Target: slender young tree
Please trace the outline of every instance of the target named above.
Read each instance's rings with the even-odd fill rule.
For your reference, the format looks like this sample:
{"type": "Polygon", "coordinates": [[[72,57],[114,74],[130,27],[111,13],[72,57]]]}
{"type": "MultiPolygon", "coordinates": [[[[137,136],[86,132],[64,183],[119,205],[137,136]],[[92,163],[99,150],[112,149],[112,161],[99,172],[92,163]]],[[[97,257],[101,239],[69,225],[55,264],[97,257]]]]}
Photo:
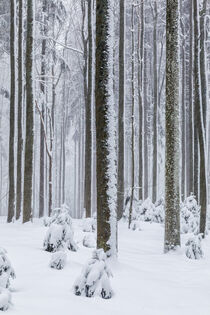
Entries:
{"type": "Polygon", "coordinates": [[[87,68],[88,76],[88,83],[86,103],[86,109],[85,114],[86,112],[85,129],[86,138],[85,145],[85,198],[85,202],[86,216],[89,217],[91,216],[91,191],[92,161],[91,156],[92,158],[92,128],[91,130],[92,114],[91,110],[92,108],[92,71],[93,67],[92,56],[93,55],[92,50],[93,43],[92,36],[92,0],[89,0],[88,3],[88,58],[88,64],[87,68]]]}
{"type": "MultiPolygon", "coordinates": [[[[199,152],[196,154],[200,155],[199,175],[199,194],[200,198],[199,199],[201,207],[200,216],[200,233],[203,233],[203,236],[205,236],[206,220],[207,196],[207,189],[206,166],[206,157],[205,144],[206,146],[205,137],[205,124],[204,122],[206,118],[206,111],[203,107],[201,95],[201,82],[200,63],[201,65],[200,58],[200,38],[199,15],[199,9],[198,0],[193,0],[194,18],[194,111],[195,131],[198,143],[198,148],[199,152]]],[[[206,103],[203,105],[206,106],[206,103]]]]}
{"type": "Polygon", "coordinates": [[[167,0],[166,15],[166,110],[165,114],[166,126],[166,150],[165,173],[165,238],[164,251],[167,252],[174,249],[180,245],[180,208],[179,185],[179,106],[179,0],[167,0]]]}
{"type": "Polygon", "coordinates": [[[120,0],[120,17],[119,15],[120,22],[119,31],[120,29],[119,44],[119,92],[118,127],[118,183],[117,188],[118,186],[117,197],[117,214],[118,220],[122,218],[123,213],[124,209],[124,101],[125,95],[124,97],[125,85],[125,71],[124,67],[125,63],[125,46],[124,48],[125,42],[125,0],[120,0]]]}
{"type": "Polygon", "coordinates": [[[17,169],[16,190],[16,219],[18,220],[20,216],[21,211],[22,191],[22,150],[23,146],[22,131],[22,117],[23,95],[23,1],[19,0],[18,21],[19,21],[18,36],[18,134],[17,155],[17,169]]]}
{"type": "Polygon", "coordinates": [[[27,29],[26,42],[26,58],[25,62],[26,76],[26,127],[25,150],[25,154],[24,177],[24,188],[23,211],[23,223],[27,222],[31,219],[32,215],[32,189],[33,167],[33,148],[34,136],[33,132],[34,124],[34,107],[33,84],[33,32],[34,14],[34,10],[33,6],[34,6],[33,0],[27,0],[27,20],[26,25],[27,29]]]}
{"type": "Polygon", "coordinates": [[[114,103],[112,74],[113,68],[113,40],[112,30],[113,20],[112,13],[113,15],[112,1],[108,0],[96,0],[96,63],[95,86],[96,125],[96,142],[97,146],[96,150],[97,160],[97,248],[103,248],[107,255],[115,255],[117,246],[116,237],[116,196],[117,191],[116,186],[116,151],[115,144],[116,144],[114,103]]]}
{"type": "Polygon", "coordinates": [[[15,39],[16,17],[16,13],[15,15],[16,7],[16,0],[11,0],[10,3],[10,59],[10,77],[11,75],[10,82],[10,125],[9,148],[9,194],[8,209],[8,213],[7,222],[11,222],[14,216],[15,212],[15,189],[14,168],[14,148],[15,126],[15,93],[16,89],[15,86],[16,82],[15,59],[16,59],[15,52],[15,39]]]}

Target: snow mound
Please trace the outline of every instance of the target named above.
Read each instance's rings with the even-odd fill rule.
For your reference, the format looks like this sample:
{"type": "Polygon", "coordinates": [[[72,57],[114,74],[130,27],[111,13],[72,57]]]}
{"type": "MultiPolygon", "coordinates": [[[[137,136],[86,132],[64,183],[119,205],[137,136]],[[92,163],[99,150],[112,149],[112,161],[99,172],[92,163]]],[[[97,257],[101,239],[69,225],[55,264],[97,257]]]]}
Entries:
{"type": "Polygon", "coordinates": [[[95,248],[96,246],[96,239],[94,234],[90,233],[90,234],[85,235],[83,239],[83,246],[90,248],[95,248]]]}
{"type": "Polygon", "coordinates": [[[13,269],[9,260],[6,254],[6,250],[2,248],[0,248],[0,287],[4,288],[8,288],[10,285],[10,281],[11,277],[13,279],[15,278],[15,274],[14,269],[13,269]]]}
{"type": "Polygon", "coordinates": [[[96,294],[100,295],[103,299],[110,299],[113,294],[110,284],[110,277],[112,277],[112,273],[107,264],[107,257],[103,250],[104,249],[98,249],[93,252],[92,258],[87,264],[84,268],[80,277],[76,281],[74,285],[74,291],[75,295],[81,296],[91,297],[96,294]]]}
{"type": "Polygon", "coordinates": [[[189,238],[185,245],[186,245],[186,251],[185,249],[186,256],[190,259],[199,259],[203,258],[204,254],[202,248],[202,243],[201,245],[202,239],[202,235],[200,234],[189,238]]]}
{"type": "Polygon", "coordinates": [[[50,266],[52,268],[59,270],[63,269],[66,263],[67,258],[67,254],[63,251],[59,251],[54,253],[53,253],[51,257],[50,266]]]}
{"type": "Polygon", "coordinates": [[[0,287],[0,310],[2,311],[6,311],[8,309],[11,302],[11,294],[8,289],[7,289],[0,287]]]}

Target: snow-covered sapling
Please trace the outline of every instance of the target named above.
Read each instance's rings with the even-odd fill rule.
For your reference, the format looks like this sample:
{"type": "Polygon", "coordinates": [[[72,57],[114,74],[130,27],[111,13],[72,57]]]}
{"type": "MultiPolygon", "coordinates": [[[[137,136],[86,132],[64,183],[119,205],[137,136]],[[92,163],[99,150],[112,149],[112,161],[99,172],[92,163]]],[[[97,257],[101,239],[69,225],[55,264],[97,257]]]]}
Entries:
{"type": "Polygon", "coordinates": [[[8,309],[11,302],[11,294],[8,289],[6,289],[2,287],[0,287],[0,311],[6,311],[8,309]]]}
{"type": "Polygon", "coordinates": [[[93,252],[92,258],[87,264],[84,268],[80,277],[76,281],[74,287],[74,291],[75,295],[81,296],[91,297],[95,295],[95,294],[99,294],[102,298],[106,299],[110,299],[113,294],[110,284],[110,277],[113,275],[107,264],[107,257],[103,250],[104,249],[98,249],[93,252]]]}
{"type": "Polygon", "coordinates": [[[2,248],[0,248],[0,287],[4,288],[8,288],[10,285],[10,281],[11,277],[13,279],[15,278],[15,274],[14,269],[13,269],[9,260],[6,254],[6,250],[2,248]]]}
{"type": "Polygon", "coordinates": [[[63,248],[64,248],[65,243],[64,240],[64,229],[62,225],[60,225],[53,223],[55,224],[51,224],[47,232],[45,237],[43,246],[45,251],[51,252],[55,252],[60,250],[63,248]]]}
{"type": "Polygon", "coordinates": [[[94,216],[90,218],[84,218],[83,221],[83,232],[94,232],[96,229],[96,216],[94,216]]]}
{"type": "Polygon", "coordinates": [[[54,253],[53,253],[51,257],[50,266],[52,268],[59,270],[63,269],[66,263],[67,258],[67,254],[63,251],[59,251],[54,253]]]}
{"type": "Polygon", "coordinates": [[[183,204],[181,206],[181,232],[184,233],[192,233],[197,234],[199,230],[199,225],[200,209],[195,198],[196,197],[192,195],[189,197],[187,197],[183,204]]]}
{"type": "Polygon", "coordinates": [[[185,250],[186,256],[190,259],[201,259],[204,255],[202,248],[202,243],[201,245],[202,239],[202,234],[201,234],[194,236],[188,239],[188,241],[186,243],[186,252],[185,250]]]}
{"type": "Polygon", "coordinates": [[[88,234],[86,234],[83,239],[83,246],[90,248],[95,248],[96,246],[96,239],[94,234],[90,233],[88,234]]]}

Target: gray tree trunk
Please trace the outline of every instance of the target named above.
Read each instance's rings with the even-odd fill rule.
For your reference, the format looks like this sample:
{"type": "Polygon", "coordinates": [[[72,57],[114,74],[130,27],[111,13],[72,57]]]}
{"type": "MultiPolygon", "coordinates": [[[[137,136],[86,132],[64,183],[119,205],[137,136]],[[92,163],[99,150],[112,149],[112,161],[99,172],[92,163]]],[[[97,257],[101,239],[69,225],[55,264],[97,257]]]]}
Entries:
{"type": "Polygon", "coordinates": [[[125,65],[125,46],[124,48],[125,42],[125,0],[120,0],[120,23],[119,52],[119,98],[118,121],[118,176],[117,207],[117,217],[119,221],[122,217],[124,209],[124,106],[125,74],[124,63],[125,65]]]}
{"type": "Polygon", "coordinates": [[[164,250],[167,252],[174,249],[180,245],[180,208],[179,185],[179,109],[179,0],[167,0],[166,15],[166,110],[165,114],[166,122],[166,150],[165,173],[165,241],[164,250]]]}
{"type": "Polygon", "coordinates": [[[26,22],[27,27],[26,46],[26,59],[25,63],[26,71],[26,128],[25,151],[25,155],[24,178],[24,188],[23,211],[23,223],[27,222],[31,219],[32,215],[32,187],[33,165],[33,155],[34,131],[33,133],[34,127],[34,108],[33,85],[33,27],[34,19],[33,4],[34,6],[33,0],[27,0],[27,24],[26,22]]]}
{"type": "Polygon", "coordinates": [[[10,83],[10,124],[9,147],[9,192],[8,209],[8,213],[7,222],[11,222],[14,216],[15,212],[15,190],[14,167],[14,148],[15,126],[15,92],[16,88],[15,87],[16,83],[15,66],[15,39],[16,17],[16,13],[15,15],[16,7],[16,0],[10,0],[10,20],[11,18],[10,25],[10,76],[11,74],[10,83]]]}

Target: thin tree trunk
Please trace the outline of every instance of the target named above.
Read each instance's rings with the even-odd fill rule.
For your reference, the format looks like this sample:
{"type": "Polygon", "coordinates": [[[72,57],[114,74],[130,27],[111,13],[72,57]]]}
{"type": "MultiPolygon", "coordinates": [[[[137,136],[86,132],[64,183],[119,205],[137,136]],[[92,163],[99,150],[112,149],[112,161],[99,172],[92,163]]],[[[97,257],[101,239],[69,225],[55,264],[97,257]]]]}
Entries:
{"type": "Polygon", "coordinates": [[[124,209],[124,107],[125,73],[124,65],[125,61],[125,46],[124,48],[125,42],[125,0],[120,0],[120,24],[119,28],[120,32],[119,41],[119,93],[118,126],[118,179],[117,177],[118,182],[117,201],[117,218],[119,221],[122,217],[124,209]]]}
{"type": "Polygon", "coordinates": [[[14,216],[15,212],[15,190],[14,167],[14,148],[15,126],[15,87],[16,83],[15,66],[15,35],[16,13],[15,15],[16,7],[16,2],[15,0],[11,0],[10,3],[10,16],[11,20],[10,25],[10,76],[11,74],[10,83],[10,124],[9,147],[9,192],[8,209],[8,213],[7,222],[11,222],[14,216]]]}
{"type": "Polygon", "coordinates": [[[32,188],[33,166],[33,146],[34,138],[33,140],[34,135],[33,131],[34,119],[34,108],[33,85],[33,27],[34,19],[33,4],[34,6],[33,0],[27,0],[27,23],[26,52],[26,129],[25,152],[25,156],[24,179],[24,189],[23,212],[23,223],[27,222],[31,219],[32,215],[32,188]]]}
{"type": "Polygon", "coordinates": [[[167,252],[174,249],[180,245],[180,208],[179,185],[179,0],[167,0],[166,17],[166,111],[165,115],[166,121],[166,150],[165,173],[165,240],[164,251],[167,252]]]}
{"type": "Polygon", "coordinates": [[[147,51],[145,48],[144,57],[144,79],[143,83],[144,87],[144,199],[148,198],[148,181],[149,173],[148,166],[149,162],[148,149],[148,111],[147,92],[148,81],[147,74],[147,51]]]}
{"type": "Polygon", "coordinates": [[[153,61],[154,81],[153,104],[154,108],[153,117],[153,180],[152,195],[152,199],[153,203],[155,203],[157,198],[157,170],[158,166],[157,145],[158,145],[157,140],[157,136],[158,106],[158,79],[157,58],[157,19],[158,15],[157,10],[157,3],[155,0],[154,5],[154,14],[153,19],[154,17],[153,26],[153,61]]]}
{"type": "Polygon", "coordinates": [[[134,175],[135,169],[134,171],[135,157],[134,147],[135,143],[135,131],[134,120],[135,100],[135,55],[134,48],[135,50],[134,33],[134,5],[132,5],[132,103],[131,122],[132,126],[131,141],[131,196],[130,200],[129,219],[129,228],[130,228],[132,220],[133,205],[134,191],[134,179],[135,173],[134,175]]]}

